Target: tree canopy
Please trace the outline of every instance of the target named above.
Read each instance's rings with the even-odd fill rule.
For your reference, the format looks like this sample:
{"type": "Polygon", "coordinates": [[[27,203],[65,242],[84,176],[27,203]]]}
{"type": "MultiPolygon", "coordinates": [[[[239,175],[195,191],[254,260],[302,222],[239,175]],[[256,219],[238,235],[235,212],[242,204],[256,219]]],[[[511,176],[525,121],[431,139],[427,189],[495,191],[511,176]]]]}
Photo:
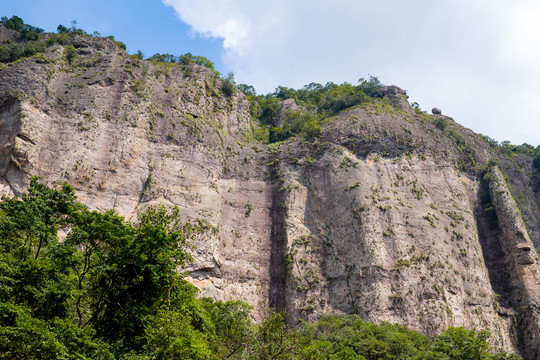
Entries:
{"type": "Polygon", "coordinates": [[[263,140],[272,143],[282,141],[293,136],[300,135],[309,141],[317,137],[320,132],[322,121],[346,109],[362,104],[371,102],[382,96],[380,89],[382,85],[377,77],[372,76],[367,80],[360,78],[357,85],[348,83],[336,84],[330,81],[324,85],[316,83],[311,83],[298,90],[281,86],[277,87],[273,93],[262,95],[257,95],[253,86],[239,83],[238,88],[245,93],[251,103],[251,115],[259,121],[260,125],[268,130],[263,140]],[[281,102],[292,98],[301,109],[280,114],[281,102]],[[281,116],[281,124],[278,124],[278,115],[281,116]]]}
{"type": "Polygon", "coordinates": [[[43,29],[26,24],[25,25],[24,21],[19,17],[15,15],[8,19],[5,15],[0,20],[6,28],[14,30],[20,33],[20,35],[23,39],[32,40],[37,40],[39,34],[45,31],[43,29]]]}

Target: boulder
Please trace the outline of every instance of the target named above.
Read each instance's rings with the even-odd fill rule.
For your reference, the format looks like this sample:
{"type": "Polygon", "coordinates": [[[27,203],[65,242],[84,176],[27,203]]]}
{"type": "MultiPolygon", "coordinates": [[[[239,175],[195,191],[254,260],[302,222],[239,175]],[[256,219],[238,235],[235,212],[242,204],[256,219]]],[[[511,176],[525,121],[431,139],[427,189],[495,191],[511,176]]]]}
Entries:
{"type": "Polygon", "coordinates": [[[279,127],[283,125],[283,121],[285,116],[287,112],[294,112],[303,110],[303,108],[302,108],[296,104],[295,100],[291,98],[284,100],[281,104],[281,106],[277,114],[276,121],[276,126],[278,126],[279,127]]]}
{"type": "Polygon", "coordinates": [[[407,95],[405,90],[404,90],[399,87],[394,85],[389,85],[391,86],[383,86],[380,88],[381,96],[394,95],[407,95]]]}

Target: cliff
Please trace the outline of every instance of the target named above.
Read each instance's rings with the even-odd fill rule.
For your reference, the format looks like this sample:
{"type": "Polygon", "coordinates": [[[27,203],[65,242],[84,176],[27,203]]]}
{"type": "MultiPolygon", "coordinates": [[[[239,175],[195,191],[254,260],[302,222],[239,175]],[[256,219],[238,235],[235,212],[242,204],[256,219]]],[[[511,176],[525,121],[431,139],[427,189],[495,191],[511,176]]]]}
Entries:
{"type": "Polygon", "coordinates": [[[36,174],[49,184],[72,183],[83,203],[94,209],[112,209],[131,218],[148,204],[178,205],[187,220],[197,221],[209,230],[197,240],[189,278],[204,295],[223,300],[238,298],[254,305],[256,318],[268,306],[287,311],[290,323],[316,319],[325,314],[357,313],[369,322],[394,321],[433,336],[450,325],[490,329],[494,345],[536,359],[539,341],[537,250],[540,245],[537,175],[528,156],[506,157],[474,133],[442,115],[429,116],[411,109],[404,92],[394,87],[385,89],[382,99],[346,110],[322,122],[321,134],[314,141],[292,138],[282,143],[267,145],[254,141],[249,102],[241,92],[223,93],[220,78],[211,70],[200,66],[157,63],[134,59],[108,39],[72,36],[71,40],[79,55],[69,63],[62,45],[51,45],[45,52],[4,65],[0,72],[0,189],[3,194],[21,194],[36,174]]]}

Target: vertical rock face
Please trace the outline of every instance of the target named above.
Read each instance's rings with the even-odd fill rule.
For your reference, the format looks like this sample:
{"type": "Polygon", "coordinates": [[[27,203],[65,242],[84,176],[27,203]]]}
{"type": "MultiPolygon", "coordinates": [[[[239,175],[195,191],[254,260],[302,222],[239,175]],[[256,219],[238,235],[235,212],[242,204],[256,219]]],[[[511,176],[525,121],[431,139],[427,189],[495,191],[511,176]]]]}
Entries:
{"type": "Polygon", "coordinates": [[[346,148],[333,145],[317,156],[294,152],[292,147],[283,150],[289,158],[298,156],[295,164],[283,158],[280,166],[283,182],[285,216],[287,276],[283,302],[291,321],[299,319],[314,320],[324,314],[356,313],[365,319],[376,322],[385,321],[400,323],[429,334],[435,334],[450,326],[460,326],[492,329],[494,343],[509,350],[513,348],[510,334],[511,314],[501,311],[483,257],[483,251],[479,238],[475,209],[481,184],[475,177],[457,170],[451,165],[434,158],[414,156],[388,159],[374,153],[362,158],[346,148]]]}
{"type": "Polygon", "coordinates": [[[4,175],[10,163],[13,159],[12,157],[13,151],[15,145],[16,139],[20,132],[21,124],[19,118],[19,104],[15,97],[9,96],[4,96],[0,101],[0,171],[0,175],[4,175]]]}
{"type": "Polygon", "coordinates": [[[260,145],[243,140],[252,131],[248,100],[239,92],[227,97],[221,92],[221,81],[214,71],[194,64],[185,66],[149,63],[131,58],[107,39],[90,39],[82,37],[74,40],[80,55],[69,67],[61,46],[50,48],[46,54],[13,64],[0,71],[1,191],[5,194],[21,194],[27,187],[31,176],[39,176],[51,186],[67,181],[75,187],[80,200],[92,208],[102,210],[113,209],[129,218],[134,217],[138,211],[149,205],[179,206],[187,220],[199,223],[208,230],[197,240],[197,247],[193,252],[196,260],[189,268],[191,281],[201,288],[201,294],[223,300],[241,298],[258,308],[268,306],[271,218],[269,212],[273,188],[267,181],[266,154],[260,145]]]}
{"type": "MultiPolygon", "coordinates": [[[[540,243],[534,222],[539,205],[528,195],[521,196],[531,205],[522,210],[528,231],[499,169],[493,169],[488,191],[483,175],[488,160],[500,156],[478,136],[441,115],[435,119],[410,109],[404,91],[396,87],[382,88],[383,100],[348,110],[323,123],[321,137],[311,142],[295,139],[269,146],[253,141],[248,101],[239,91],[228,97],[221,90],[221,81],[212,70],[195,65],[154,64],[131,58],[107,39],[74,38],[80,56],[69,66],[60,45],[49,49],[47,53],[8,65],[0,71],[0,192],[11,195],[23,193],[31,176],[38,175],[51,186],[68,180],[77,190],[80,200],[96,210],[115,210],[130,218],[147,205],[180,206],[186,219],[201,224],[207,231],[196,240],[188,278],[203,294],[220,300],[243,299],[255,307],[254,316],[259,320],[266,306],[287,311],[290,323],[315,320],[325,314],[356,313],[368,320],[397,322],[433,335],[451,325],[490,329],[495,346],[513,351],[519,348],[533,360],[539,341],[537,306],[539,298],[536,251],[533,245],[540,243]],[[499,221],[493,219],[489,198],[499,221]]],[[[511,180],[523,194],[533,193],[527,171],[516,171],[511,180]]],[[[514,164],[500,157],[505,171],[513,171],[514,164]]]]}
{"type": "Polygon", "coordinates": [[[531,241],[519,210],[511,194],[504,177],[496,165],[490,172],[490,178],[489,183],[492,202],[496,211],[499,224],[502,231],[501,241],[505,256],[506,264],[510,268],[511,280],[512,296],[520,324],[519,328],[519,339],[527,357],[532,359],[540,356],[540,315],[539,308],[540,294],[538,264],[538,255],[531,241]]]}
{"type": "Polygon", "coordinates": [[[540,299],[540,295],[538,265],[537,261],[538,255],[530,239],[528,234],[520,212],[508,188],[505,179],[496,165],[491,171],[490,188],[491,199],[496,211],[500,227],[503,233],[502,238],[502,246],[505,253],[507,263],[512,269],[514,293],[513,298],[516,302],[516,306],[538,305],[540,299]]]}

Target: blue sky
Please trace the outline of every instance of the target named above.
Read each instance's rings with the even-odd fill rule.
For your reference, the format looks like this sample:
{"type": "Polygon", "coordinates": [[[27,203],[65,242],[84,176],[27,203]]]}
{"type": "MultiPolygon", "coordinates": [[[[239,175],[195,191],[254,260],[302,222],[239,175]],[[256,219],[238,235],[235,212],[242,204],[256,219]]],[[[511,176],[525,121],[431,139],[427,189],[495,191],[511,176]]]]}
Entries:
{"type": "Polygon", "coordinates": [[[112,35],[126,44],[130,53],[141,49],[147,57],[157,52],[179,55],[188,52],[209,58],[223,74],[233,71],[237,82],[253,85],[259,93],[271,93],[278,85],[297,88],[312,82],[324,83],[328,81],[356,83],[359,78],[375,75],[384,83],[397,85],[408,91],[410,102],[417,101],[425,111],[437,107],[460,124],[501,141],[506,140],[516,143],[540,144],[540,23],[540,3],[536,0],[408,0],[130,0],[46,0],[0,0],[3,16],[17,15],[30,24],[54,32],[59,24],[70,25],[71,20],[77,20],[79,27],[89,32],[97,31],[104,35],[112,35]]]}

